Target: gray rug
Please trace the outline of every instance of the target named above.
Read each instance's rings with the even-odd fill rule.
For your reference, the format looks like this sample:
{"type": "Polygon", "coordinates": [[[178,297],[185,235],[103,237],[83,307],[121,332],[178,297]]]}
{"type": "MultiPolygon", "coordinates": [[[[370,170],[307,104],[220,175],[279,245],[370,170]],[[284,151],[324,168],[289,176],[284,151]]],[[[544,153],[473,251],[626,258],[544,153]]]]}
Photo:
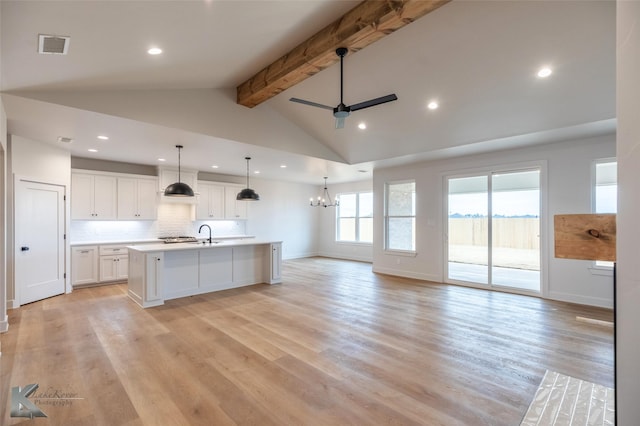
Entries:
{"type": "Polygon", "coordinates": [[[614,390],[601,385],[581,380],[555,372],[547,370],[543,379],[522,421],[521,426],[539,426],[614,425],[614,390]]]}

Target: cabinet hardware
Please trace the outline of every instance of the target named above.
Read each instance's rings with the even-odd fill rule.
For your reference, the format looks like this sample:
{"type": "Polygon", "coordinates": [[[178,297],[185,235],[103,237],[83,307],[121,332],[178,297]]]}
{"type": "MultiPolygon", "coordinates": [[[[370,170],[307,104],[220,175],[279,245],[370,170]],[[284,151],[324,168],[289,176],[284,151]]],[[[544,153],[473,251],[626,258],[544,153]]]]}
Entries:
{"type": "Polygon", "coordinates": [[[27,246],[22,246],[21,249],[21,251],[29,251],[30,248],[27,246]]]}

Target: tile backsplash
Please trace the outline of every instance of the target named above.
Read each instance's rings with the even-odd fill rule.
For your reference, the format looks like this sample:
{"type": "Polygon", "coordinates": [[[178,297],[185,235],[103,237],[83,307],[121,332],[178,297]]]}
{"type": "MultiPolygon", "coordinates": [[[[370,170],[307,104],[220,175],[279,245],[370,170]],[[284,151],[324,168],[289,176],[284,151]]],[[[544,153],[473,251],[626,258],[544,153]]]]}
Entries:
{"type": "Polygon", "coordinates": [[[192,206],[184,204],[174,204],[166,203],[158,205],[158,221],[92,221],[72,220],[70,228],[70,241],[74,243],[86,241],[111,241],[155,239],[159,237],[176,236],[185,236],[208,237],[208,232],[198,235],[198,230],[201,225],[207,223],[212,229],[213,237],[219,236],[246,235],[246,224],[244,220],[234,221],[197,221],[193,220],[192,206]]]}

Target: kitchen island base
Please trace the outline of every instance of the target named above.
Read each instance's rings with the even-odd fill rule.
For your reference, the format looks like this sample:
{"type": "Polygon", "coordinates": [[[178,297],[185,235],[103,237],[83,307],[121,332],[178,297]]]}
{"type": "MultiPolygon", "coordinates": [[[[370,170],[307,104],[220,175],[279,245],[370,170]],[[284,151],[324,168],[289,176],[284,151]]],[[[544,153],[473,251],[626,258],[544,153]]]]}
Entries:
{"type": "Polygon", "coordinates": [[[261,283],[274,284],[281,283],[281,242],[259,242],[243,240],[238,242],[225,242],[218,244],[205,245],[184,243],[167,246],[159,245],[135,246],[129,247],[129,270],[128,293],[131,299],[144,308],[162,305],[168,300],[261,283]]]}

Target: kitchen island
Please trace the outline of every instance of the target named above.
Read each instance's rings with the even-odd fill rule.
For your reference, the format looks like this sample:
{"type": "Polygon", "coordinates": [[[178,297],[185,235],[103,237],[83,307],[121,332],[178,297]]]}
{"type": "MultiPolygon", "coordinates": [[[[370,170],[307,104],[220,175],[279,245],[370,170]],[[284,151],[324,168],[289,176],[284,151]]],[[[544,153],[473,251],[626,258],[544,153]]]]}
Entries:
{"type": "Polygon", "coordinates": [[[224,240],[204,243],[200,242],[169,244],[151,244],[131,246],[127,247],[129,255],[128,291],[130,298],[144,308],[162,305],[167,300],[261,283],[276,284],[281,282],[281,241],[265,241],[250,239],[243,240],[224,240]]]}

